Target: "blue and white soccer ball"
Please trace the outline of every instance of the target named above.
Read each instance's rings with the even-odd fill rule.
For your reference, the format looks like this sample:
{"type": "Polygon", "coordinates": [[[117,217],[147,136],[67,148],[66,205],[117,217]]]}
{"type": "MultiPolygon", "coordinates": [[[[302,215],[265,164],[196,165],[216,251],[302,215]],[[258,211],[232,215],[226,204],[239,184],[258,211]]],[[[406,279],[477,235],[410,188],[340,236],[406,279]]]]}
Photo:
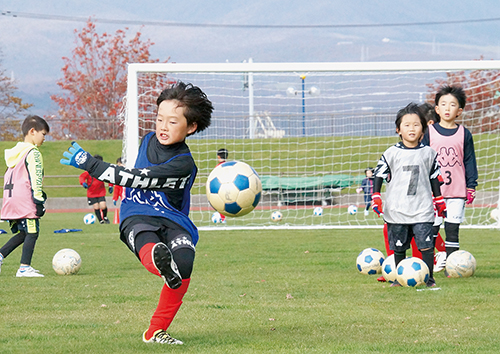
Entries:
{"type": "Polygon", "coordinates": [[[225,220],[223,220],[221,214],[218,212],[214,212],[211,217],[212,222],[215,224],[217,224],[225,222],[225,220]]]}
{"type": "Polygon", "coordinates": [[[396,280],[397,276],[396,267],[395,265],[394,254],[391,255],[385,258],[384,262],[382,264],[382,274],[384,278],[387,282],[392,283],[396,280]]]}
{"type": "Polygon", "coordinates": [[[273,211],[271,215],[271,220],[275,222],[278,222],[282,220],[283,216],[281,212],[279,211],[273,211]]]}
{"type": "Polygon", "coordinates": [[[367,248],[360,252],[356,260],[356,266],[359,272],[362,274],[372,275],[380,273],[382,269],[382,265],[384,261],[384,256],[382,252],[377,249],[373,248],[367,248]]]}
{"type": "Polygon", "coordinates": [[[96,216],[94,214],[90,213],[89,213],[84,216],[83,220],[85,224],[94,224],[96,220],[96,216]]]}
{"type": "Polygon", "coordinates": [[[446,275],[453,278],[466,277],[470,277],[475,273],[476,267],[476,260],[474,256],[470,252],[463,250],[457,250],[449,255],[446,261],[445,272],[446,275]]]}
{"type": "Polygon", "coordinates": [[[261,198],[262,186],[260,178],[254,169],[246,163],[239,161],[228,161],[217,166],[210,174],[206,183],[206,193],[209,203],[215,210],[224,215],[233,217],[246,215],[252,211],[258,204],[261,198]]]}
{"type": "Polygon", "coordinates": [[[397,276],[396,280],[403,286],[408,287],[414,287],[426,284],[429,278],[429,270],[427,266],[420,258],[414,257],[409,257],[399,262],[397,269],[397,276]]]}
{"type": "Polygon", "coordinates": [[[350,205],[348,208],[348,213],[351,215],[353,215],[357,213],[357,209],[358,210],[356,205],[350,205]]]}
{"type": "Polygon", "coordinates": [[[321,207],[315,207],[313,211],[313,215],[316,216],[322,216],[323,212],[323,208],[321,207]]]}

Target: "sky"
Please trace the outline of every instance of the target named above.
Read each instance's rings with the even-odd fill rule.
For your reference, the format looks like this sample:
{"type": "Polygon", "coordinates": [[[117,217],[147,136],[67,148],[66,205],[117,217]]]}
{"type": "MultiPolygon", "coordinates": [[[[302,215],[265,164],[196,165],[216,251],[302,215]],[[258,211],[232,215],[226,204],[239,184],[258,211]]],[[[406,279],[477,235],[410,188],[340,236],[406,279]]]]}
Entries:
{"type": "Polygon", "coordinates": [[[181,63],[208,63],[240,62],[252,58],[254,62],[318,62],[448,60],[500,59],[500,7],[497,0],[458,0],[451,2],[428,0],[413,1],[399,0],[286,0],[221,0],[210,2],[199,0],[165,1],[73,0],[1,0],[0,5],[0,49],[3,55],[1,65],[6,74],[13,76],[18,89],[17,95],[27,102],[36,104],[30,112],[41,115],[52,114],[57,109],[50,99],[51,94],[60,93],[56,81],[62,77],[63,57],[70,57],[76,45],[74,31],[82,28],[90,16],[96,23],[98,33],[111,33],[127,28],[130,36],[140,31],[144,37],[155,43],[151,48],[151,56],[160,60],[181,63]]]}

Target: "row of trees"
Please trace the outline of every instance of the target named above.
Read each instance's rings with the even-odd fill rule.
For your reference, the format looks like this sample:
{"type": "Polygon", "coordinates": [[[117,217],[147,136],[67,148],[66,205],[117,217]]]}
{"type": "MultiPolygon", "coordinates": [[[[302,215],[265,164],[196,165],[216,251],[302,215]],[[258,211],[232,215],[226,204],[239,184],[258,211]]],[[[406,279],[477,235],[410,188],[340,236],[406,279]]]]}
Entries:
{"type": "MultiPolygon", "coordinates": [[[[114,34],[98,33],[94,22],[89,18],[82,30],[75,30],[75,46],[70,57],[63,57],[62,78],[56,81],[63,93],[51,95],[51,99],[59,106],[57,114],[48,113],[46,118],[51,126],[51,135],[56,139],[121,139],[123,131],[119,114],[123,107],[123,100],[126,94],[127,80],[127,63],[160,62],[151,58],[150,47],[155,44],[148,39],[143,40],[139,31],[130,40],[127,34],[128,28],[116,31],[114,34]]],[[[446,83],[463,85],[468,98],[463,123],[472,129],[473,133],[488,131],[498,131],[500,124],[498,106],[500,102],[500,71],[494,70],[486,71],[476,70],[467,73],[463,72],[448,73],[446,78],[427,85],[429,89],[428,101],[433,102],[433,95],[438,87],[446,83]]],[[[25,116],[32,104],[26,103],[14,94],[17,89],[13,80],[2,70],[0,64],[0,140],[17,140],[20,134],[20,119],[25,116]]],[[[168,79],[151,74],[146,85],[140,85],[145,89],[156,92],[169,83],[168,79]]]]}
{"type": "MultiPolygon", "coordinates": [[[[51,127],[51,136],[56,139],[122,139],[123,127],[118,116],[123,107],[123,100],[126,94],[127,80],[127,63],[154,63],[160,60],[151,58],[150,49],[154,43],[147,39],[143,40],[141,31],[129,38],[128,29],[118,30],[113,34],[104,33],[99,34],[93,21],[89,18],[82,30],[75,30],[75,46],[70,57],[63,57],[62,77],[56,83],[62,90],[62,94],[55,94],[50,97],[59,107],[57,114],[48,112],[45,118],[51,127]]],[[[27,104],[14,94],[17,88],[4,71],[0,69],[0,140],[16,140],[20,138],[20,125],[32,104],[27,104]]],[[[153,90],[158,85],[154,80],[153,90]]],[[[164,84],[165,80],[160,80],[160,84],[164,84]]]]}

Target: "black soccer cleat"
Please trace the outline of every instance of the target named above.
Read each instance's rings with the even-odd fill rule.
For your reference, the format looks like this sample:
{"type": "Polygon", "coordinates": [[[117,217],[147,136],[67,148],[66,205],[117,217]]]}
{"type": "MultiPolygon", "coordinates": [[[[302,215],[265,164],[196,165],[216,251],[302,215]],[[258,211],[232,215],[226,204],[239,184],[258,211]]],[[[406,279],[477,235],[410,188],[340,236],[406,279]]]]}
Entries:
{"type": "Polygon", "coordinates": [[[164,280],[167,286],[168,286],[172,289],[178,289],[182,284],[182,278],[179,272],[176,264],[174,260],[171,252],[165,244],[160,242],[156,244],[152,249],[152,256],[153,262],[155,266],[164,280]]]}

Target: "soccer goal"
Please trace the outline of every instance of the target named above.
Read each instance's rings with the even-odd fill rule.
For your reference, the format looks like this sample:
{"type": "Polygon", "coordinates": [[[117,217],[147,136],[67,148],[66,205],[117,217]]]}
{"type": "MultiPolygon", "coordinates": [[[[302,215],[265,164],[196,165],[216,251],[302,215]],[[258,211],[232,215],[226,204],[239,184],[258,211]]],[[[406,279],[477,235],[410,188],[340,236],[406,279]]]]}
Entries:
{"type": "Polygon", "coordinates": [[[392,62],[322,63],[255,63],[251,61],[243,63],[186,64],[170,63],[130,64],[128,70],[128,90],[123,118],[125,127],[124,157],[128,166],[132,166],[142,137],[154,128],[157,95],[167,85],[181,81],[199,86],[208,95],[215,108],[211,126],[205,131],[188,138],[188,143],[200,170],[192,193],[191,216],[197,226],[222,229],[245,228],[328,228],[381,227],[383,222],[371,210],[365,215],[363,193],[357,193],[367,168],[375,167],[383,151],[398,141],[394,124],[396,112],[409,103],[434,102],[434,93],[443,83],[463,85],[467,95],[467,104],[460,122],[473,133],[479,173],[477,196],[473,204],[467,207],[464,227],[494,227],[499,224],[491,218],[491,212],[499,205],[500,127],[500,61],[392,62]],[[241,160],[251,165],[260,175],[263,187],[261,202],[253,212],[240,218],[226,218],[225,224],[212,224],[213,211],[205,197],[205,181],[217,163],[216,151],[225,147],[229,153],[228,160],[241,160]],[[272,222],[271,212],[280,210],[284,218],[279,222],[272,222]],[[312,212],[317,207],[323,208],[320,216],[312,212]]]}

